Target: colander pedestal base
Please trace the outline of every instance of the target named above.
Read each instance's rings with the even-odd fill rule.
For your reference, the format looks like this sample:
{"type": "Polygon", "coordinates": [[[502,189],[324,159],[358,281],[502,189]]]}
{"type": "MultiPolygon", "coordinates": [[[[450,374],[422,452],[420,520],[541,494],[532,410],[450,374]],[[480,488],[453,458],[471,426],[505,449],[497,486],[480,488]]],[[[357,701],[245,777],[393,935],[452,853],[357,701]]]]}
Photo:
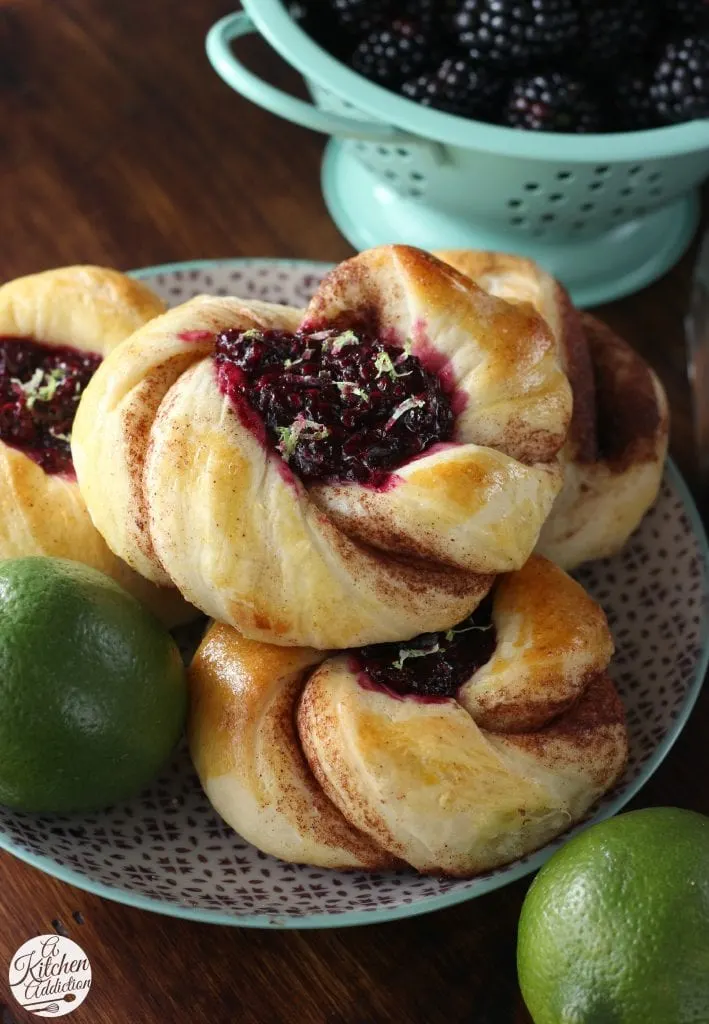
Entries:
{"type": "Polygon", "coordinates": [[[663,275],[680,257],[688,246],[699,222],[700,207],[698,194],[689,194],[660,209],[623,223],[599,236],[591,238],[547,241],[512,231],[494,231],[435,209],[419,199],[404,198],[358,160],[346,143],[334,139],[328,144],[323,163],[322,188],[329,211],[338,228],[357,250],[394,242],[412,244],[425,249],[464,248],[512,252],[533,258],[565,284],[577,305],[583,307],[597,305],[636,291],[663,275]]]}

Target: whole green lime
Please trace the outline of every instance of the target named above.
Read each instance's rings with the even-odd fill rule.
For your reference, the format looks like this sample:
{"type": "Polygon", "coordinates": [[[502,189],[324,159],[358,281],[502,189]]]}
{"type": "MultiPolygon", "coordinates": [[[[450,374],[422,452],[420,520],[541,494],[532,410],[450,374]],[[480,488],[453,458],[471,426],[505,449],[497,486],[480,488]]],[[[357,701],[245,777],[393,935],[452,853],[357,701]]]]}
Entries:
{"type": "Polygon", "coordinates": [[[564,846],[540,872],[527,894],[519,924],[518,971],[523,996],[535,1024],[706,1024],[709,1020],[709,817],[672,807],[634,811],[590,828],[564,846]]]}
{"type": "Polygon", "coordinates": [[[144,607],[110,578],[85,565],[62,559],[31,557],[0,561],[0,804],[27,811],[62,812],[96,810],[138,793],[164,765],[181,734],[186,713],[186,682],[180,653],[170,635],[144,607]]]}

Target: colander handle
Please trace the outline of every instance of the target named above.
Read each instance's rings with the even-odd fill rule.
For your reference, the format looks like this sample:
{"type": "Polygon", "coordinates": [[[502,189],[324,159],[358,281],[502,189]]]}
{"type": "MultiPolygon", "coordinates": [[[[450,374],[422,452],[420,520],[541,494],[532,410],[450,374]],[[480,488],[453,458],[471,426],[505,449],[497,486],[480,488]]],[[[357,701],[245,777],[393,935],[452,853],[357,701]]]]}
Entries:
{"type": "Polygon", "coordinates": [[[314,105],[291,96],[264,81],[245,67],[233,54],[230,45],[233,40],[258,31],[249,16],[243,12],[237,12],[223,18],[212,26],[206,37],[206,49],[209,60],[215,70],[226,83],[249,100],[275,114],[304,127],[333,135],[386,142],[418,141],[414,136],[387,125],[376,122],[363,121],[323,111],[314,105]]]}

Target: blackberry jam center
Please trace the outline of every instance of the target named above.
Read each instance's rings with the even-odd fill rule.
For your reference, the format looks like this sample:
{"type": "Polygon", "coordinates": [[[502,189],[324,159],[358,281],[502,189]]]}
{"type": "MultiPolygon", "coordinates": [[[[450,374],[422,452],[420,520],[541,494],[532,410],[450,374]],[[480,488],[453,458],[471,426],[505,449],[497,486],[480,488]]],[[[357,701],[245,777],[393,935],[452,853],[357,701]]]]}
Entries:
{"type": "Polygon", "coordinates": [[[397,694],[439,698],[453,697],[470,676],[490,660],[496,645],[496,633],[491,617],[492,601],[489,596],[472,615],[455,627],[447,631],[423,634],[408,642],[373,645],[361,648],[356,655],[359,668],[373,683],[397,694]]]}
{"type": "Polygon", "coordinates": [[[245,403],[259,414],[265,425],[267,436],[295,472],[306,481],[336,479],[381,484],[392,469],[453,434],[454,414],[439,377],[427,371],[410,350],[386,343],[368,331],[331,329],[312,333],[250,330],[228,330],[218,335],[215,354],[220,388],[240,408],[245,403]]]}
{"type": "Polygon", "coordinates": [[[74,418],[82,393],[101,361],[101,356],[67,347],[51,346],[24,338],[0,337],[0,440],[24,452],[50,474],[73,472],[70,443],[74,418]]]}

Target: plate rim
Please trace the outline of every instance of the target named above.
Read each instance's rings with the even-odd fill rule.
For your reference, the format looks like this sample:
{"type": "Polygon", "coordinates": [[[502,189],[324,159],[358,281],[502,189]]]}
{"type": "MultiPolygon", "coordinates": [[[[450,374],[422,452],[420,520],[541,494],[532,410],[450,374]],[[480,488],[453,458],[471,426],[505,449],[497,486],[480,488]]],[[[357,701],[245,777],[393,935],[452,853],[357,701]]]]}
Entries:
{"type": "MultiPolygon", "coordinates": [[[[503,887],[537,870],[559,847],[554,843],[490,878],[481,877],[479,885],[426,898],[396,907],[337,913],[320,913],[294,917],[274,914],[232,915],[220,910],[203,909],[165,901],[91,879],[72,868],[57,863],[48,856],[31,852],[11,840],[0,831],[0,849],[48,875],[93,895],[132,907],[180,919],[232,927],[284,930],[301,930],[349,927],[400,920],[455,906],[503,887]]],[[[633,799],[666,758],[685,726],[699,696],[709,664],[709,541],[693,497],[673,460],[668,457],[664,472],[680,498],[699,546],[702,562],[705,594],[702,603],[703,633],[705,638],[685,702],[678,716],[637,777],[625,790],[588,820],[570,830],[570,836],[614,815],[633,799]]],[[[148,279],[159,275],[215,267],[281,266],[285,268],[316,267],[328,270],[334,266],[331,262],[296,258],[240,257],[171,262],[128,271],[130,276],[140,279],[148,279]]]]}

